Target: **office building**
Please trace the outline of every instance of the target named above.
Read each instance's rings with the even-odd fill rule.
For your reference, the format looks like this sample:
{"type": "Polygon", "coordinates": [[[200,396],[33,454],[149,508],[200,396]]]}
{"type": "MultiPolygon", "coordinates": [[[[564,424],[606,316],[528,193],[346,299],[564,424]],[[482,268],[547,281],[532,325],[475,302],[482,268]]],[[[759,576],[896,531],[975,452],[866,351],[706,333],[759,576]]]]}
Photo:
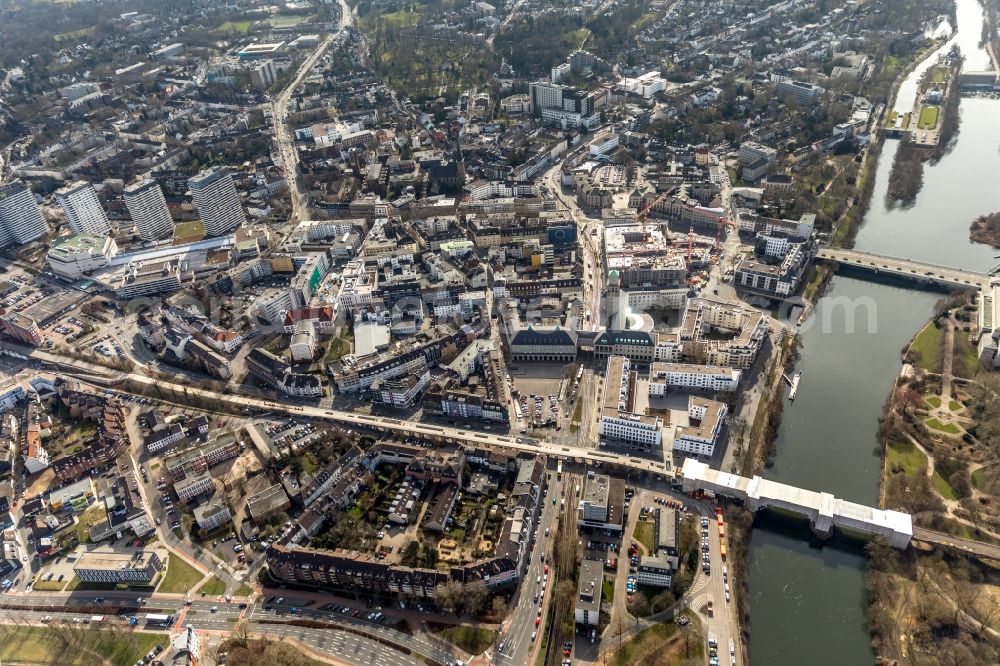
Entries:
{"type": "Polygon", "coordinates": [[[599,620],[602,594],[603,576],[602,562],[584,559],[580,564],[579,575],[578,596],[574,608],[575,623],[589,627],[597,627],[599,620]]]}
{"type": "Polygon", "coordinates": [[[224,499],[220,496],[216,496],[207,502],[195,508],[193,513],[196,522],[199,528],[207,532],[215,529],[232,521],[232,515],[230,510],[224,499]]]}
{"type": "Polygon", "coordinates": [[[144,179],[136,182],[125,189],[124,194],[125,202],[140,237],[145,241],[153,241],[168,237],[173,233],[174,223],[160,186],[153,179],[144,179]]]}
{"type": "Polygon", "coordinates": [[[11,244],[24,244],[40,238],[49,232],[49,228],[33,195],[22,181],[14,181],[0,186],[0,247],[11,244]]]}
{"type": "Polygon", "coordinates": [[[227,169],[221,168],[214,168],[203,171],[189,180],[189,185],[195,204],[208,236],[219,236],[247,223],[240,196],[227,169]]]}
{"type": "Polygon", "coordinates": [[[124,554],[104,552],[88,552],[80,556],[74,568],[74,572],[82,583],[125,583],[148,584],[155,578],[161,566],[161,560],[155,552],[139,551],[132,554],[124,554]]]}
{"type": "Polygon", "coordinates": [[[640,584],[645,585],[662,588],[667,588],[671,586],[673,569],[667,560],[658,556],[641,556],[639,559],[639,565],[637,568],[637,579],[640,584]]]}
{"type": "Polygon", "coordinates": [[[800,104],[807,105],[812,105],[816,103],[824,91],[822,87],[805,82],[790,80],[780,81],[777,85],[777,98],[782,99],[790,95],[796,99],[800,104]]]}
{"type": "Polygon", "coordinates": [[[107,236],[110,232],[110,223],[94,189],[90,183],[83,181],[77,181],[57,191],[56,198],[65,215],[70,228],[77,234],[92,234],[98,236],[107,236]]]}

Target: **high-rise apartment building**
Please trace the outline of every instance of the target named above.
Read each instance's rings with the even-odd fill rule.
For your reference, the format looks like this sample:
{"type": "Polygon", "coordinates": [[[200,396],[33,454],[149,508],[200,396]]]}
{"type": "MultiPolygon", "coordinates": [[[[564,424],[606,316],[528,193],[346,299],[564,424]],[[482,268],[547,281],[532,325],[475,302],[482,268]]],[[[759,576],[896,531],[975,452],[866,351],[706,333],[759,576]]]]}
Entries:
{"type": "Polygon", "coordinates": [[[75,234],[90,234],[100,236],[107,236],[110,232],[110,223],[94,189],[90,183],[83,181],[77,181],[57,191],[56,198],[66,217],[68,223],[75,234]]]}
{"type": "Polygon", "coordinates": [[[145,179],[136,182],[125,189],[124,194],[125,203],[136,226],[140,237],[147,242],[161,239],[170,235],[174,227],[172,218],[161,189],[153,179],[145,179]]]}
{"type": "Polygon", "coordinates": [[[34,196],[22,181],[13,181],[0,186],[0,247],[14,243],[21,244],[29,242],[43,236],[49,232],[49,228],[38,206],[34,196]]]}
{"type": "Polygon", "coordinates": [[[228,232],[245,223],[246,219],[241,200],[228,169],[213,168],[203,171],[189,180],[189,185],[196,206],[208,236],[217,236],[228,232]]]}

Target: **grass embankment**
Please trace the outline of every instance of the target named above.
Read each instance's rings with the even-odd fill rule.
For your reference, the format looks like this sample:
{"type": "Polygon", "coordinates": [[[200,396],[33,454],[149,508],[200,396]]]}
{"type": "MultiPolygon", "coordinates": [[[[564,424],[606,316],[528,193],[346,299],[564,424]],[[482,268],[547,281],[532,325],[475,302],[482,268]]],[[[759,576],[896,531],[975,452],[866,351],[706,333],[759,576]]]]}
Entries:
{"type": "Polygon", "coordinates": [[[469,654],[476,655],[480,654],[492,645],[496,639],[497,631],[473,626],[451,626],[437,632],[438,636],[454,644],[469,654]]]}
{"type": "Polygon", "coordinates": [[[182,594],[191,591],[199,581],[203,578],[203,574],[179,557],[171,553],[168,558],[168,568],[163,581],[158,590],[159,593],[175,593],[182,594]]]}
{"type": "Polygon", "coordinates": [[[940,373],[942,366],[942,352],[943,330],[933,322],[929,322],[914,339],[911,345],[911,351],[915,352],[915,363],[929,372],[940,373]]]}
{"type": "Polygon", "coordinates": [[[6,631],[0,632],[0,660],[6,663],[43,664],[58,664],[62,666],[90,666],[100,662],[101,658],[116,666],[132,666],[157,644],[166,645],[167,639],[166,634],[141,632],[112,632],[104,630],[38,627],[12,627],[5,625],[6,631]]]}
{"type": "Polygon", "coordinates": [[[905,474],[912,475],[921,473],[926,469],[927,461],[927,456],[908,440],[901,442],[893,442],[889,444],[886,449],[886,458],[888,466],[897,465],[903,470],[905,474]]]}

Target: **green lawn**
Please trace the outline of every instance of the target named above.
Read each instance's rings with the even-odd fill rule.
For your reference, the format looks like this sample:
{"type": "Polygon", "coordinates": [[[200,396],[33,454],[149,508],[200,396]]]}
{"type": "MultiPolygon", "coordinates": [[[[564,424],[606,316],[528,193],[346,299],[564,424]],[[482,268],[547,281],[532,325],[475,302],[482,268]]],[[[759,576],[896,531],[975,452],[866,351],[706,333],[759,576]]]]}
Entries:
{"type": "Polygon", "coordinates": [[[215,31],[217,33],[231,33],[229,32],[244,34],[248,32],[253,22],[249,20],[244,20],[242,21],[227,21],[220,25],[215,31]]]}
{"type": "Polygon", "coordinates": [[[911,348],[916,354],[916,363],[921,367],[931,372],[940,373],[942,364],[941,343],[943,332],[932,323],[927,324],[913,341],[911,348]]]}
{"type": "Polygon", "coordinates": [[[935,471],[932,477],[933,484],[938,493],[945,499],[950,500],[956,500],[957,498],[952,488],[948,482],[935,471]]]}
{"type": "Polygon", "coordinates": [[[216,576],[213,575],[206,583],[199,588],[198,592],[211,596],[218,596],[223,594],[226,588],[226,584],[216,576]]]}
{"type": "Polygon", "coordinates": [[[940,397],[936,396],[933,396],[925,398],[925,402],[929,405],[930,408],[935,409],[939,408],[941,405],[941,401],[940,397]]]}
{"type": "Polygon", "coordinates": [[[308,18],[304,15],[289,15],[283,16],[279,15],[266,19],[267,23],[274,27],[291,27],[303,22],[308,18]]]}
{"type": "Polygon", "coordinates": [[[963,409],[963,405],[959,402],[954,400],[950,400],[948,406],[949,410],[954,412],[963,409]]]}
{"type": "Polygon", "coordinates": [[[604,579],[602,585],[602,593],[604,601],[608,603],[613,603],[614,597],[614,582],[609,579],[604,579]]]}
{"type": "MultiPolygon", "coordinates": [[[[612,666],[630,666],[640,663],[654,663],[664,665],[687,663],[704,663],[702,655],[704,642],[701,636],[701,632],[696,619],[692,619],[692,625],[687,626],[690,630],[689,651],[686,657],[687,661],[683,661],[685,649],[684,640],[679,634],[679,627],[672,622],[657,624],[642,631],[632,640],[625,644],[606,662],[612,666]]],[[[688,618],[697,618],[696,613],[688,612],[688,618]]],[[[726,646],[720,646],[720,651],[724,651],[726,646]]],[[[612,643],[611,650],[615,647],[612,643]]]]}
{"type": "Polygon", "coordinates": [[[906,474],[912,475],[921,473],[926,467],[927,463],[927,459],[923,452],[921,451],[909,441],[893,442],[888,444],[886,451],[887,464],[891,466],[896,465],[900,466],[906,474]]]}
{"type": "Polygon", "coordinates": [[[642,520],[637,522],[633,535],[633,539],[646,547],[648,553],[652,553],[654,548],[653,544],[655,531],[654,522],[642,520]]]}
{"type": "Polygon", "coordinates": [[[920,112],[918,122],[918,129],[933,129],[937,127],[939,111],[939,107],[933,106],[923,106],[920,112]]]}
{"type": "Polygon", "coordinates": [[[203,578],[203,574],[179,557],[171,553],[168,559],[168,568],[163,581],[158,590],[161,593],[177,593],[182,594],[191,591],[198,582],[203,578]]]}
{"type": "Polygon", "coordinates": [[[102,657],[115,666],[132,666],[157,644],[166,645],[168,636],[162,633],[101,631],[92,629],[72,630],[66,634],[67,642],[63,642],[58,634],[47,627],[33,627],[20,627],[15,631],[0,635],[0,659],[5,663],[58,664],[62,666],[89,666],[98,662],[98,657],[102,657]]]}
{"type": "Polygon", "coordinates": [[[34,591],[62,591],[68,582],[65,579],[61,581],[52,580],[50,581],[45,581],[40,579],[31,585],[34,591]]]}
{"type": "Polygon", "coordinates": [[[437,633],[438,636],[456,645],[472,655],[480,654],[492,645],[497,636],[497,631],[470,626],[451,626],[437,633]]]}
{"type": "Polygon", "coordinates": [[[929,418],[924,421],[928,428],[953,435],[957,435],[961,432],[960,428],[955,424],[951,423],[943,423],[934,418],[929,418]]]}
{"type": "Polygon", "coordinates": [[[235,594],[235,596],[242,597],[248,597],[253,595],[253,591],[251,587],[246,584],[242,584],[238,589],[235,594]]]}

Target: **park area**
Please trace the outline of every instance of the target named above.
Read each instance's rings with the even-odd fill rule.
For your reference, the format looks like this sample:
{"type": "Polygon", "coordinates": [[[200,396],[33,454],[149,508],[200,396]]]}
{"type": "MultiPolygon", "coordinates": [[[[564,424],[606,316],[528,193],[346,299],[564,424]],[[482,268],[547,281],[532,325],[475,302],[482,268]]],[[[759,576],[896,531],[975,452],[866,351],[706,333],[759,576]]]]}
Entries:
{"type": "Polygon", "coordinates": [[[49,627],[0,625],[0,659],[3,663],[58,664],[62,666],[90,666],[96,664],[111,664],[115,666],[132,666],[156,645],[166,645],[167,639],[166,634],[85,629],[63,625],[49,627]]]}

